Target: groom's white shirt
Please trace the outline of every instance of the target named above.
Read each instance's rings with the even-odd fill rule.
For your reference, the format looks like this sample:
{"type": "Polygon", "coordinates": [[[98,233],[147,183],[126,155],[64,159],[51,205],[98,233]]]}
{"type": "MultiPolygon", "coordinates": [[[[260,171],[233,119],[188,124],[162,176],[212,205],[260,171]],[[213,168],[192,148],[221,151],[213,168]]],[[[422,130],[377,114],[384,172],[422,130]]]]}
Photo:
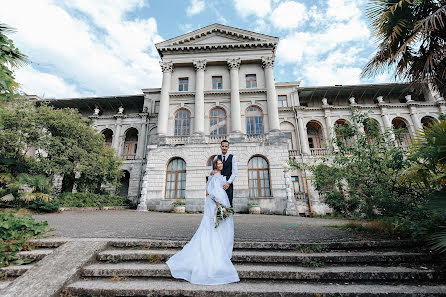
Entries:
{"type": "MultiPolygon", "coordinates": [[[[235,155],[233,155],[232,160],[232,173],[228,181],[231,185],[232,183],[236,177],[238,173],[237,163],[235,155]]],[[[214,161],[219,157],[217,156],[222,156],[223,158],[223,154],[219,154],[215,156],[213,160],[214,161]]],[[[226,153],[225,158],[226,161],[230,154],[230,153],[226,153]]],[[[212,171],[212,167],[211,165],[210,174],[212,171]]]]}

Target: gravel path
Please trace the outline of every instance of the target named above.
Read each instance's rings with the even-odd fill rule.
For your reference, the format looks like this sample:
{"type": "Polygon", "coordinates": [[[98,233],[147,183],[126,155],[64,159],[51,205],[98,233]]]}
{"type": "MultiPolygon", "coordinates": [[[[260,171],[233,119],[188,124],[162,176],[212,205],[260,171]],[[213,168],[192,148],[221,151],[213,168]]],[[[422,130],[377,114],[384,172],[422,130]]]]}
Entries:
{"type": "MultiPolygon", "coordinates": [[[[108,210],[106,211],[70,211],[41,215],[32,215],[35,219],[48,221],[49,225],[54,228],[50,235],[77,238],[140,238],[189,240],[195,232],[202,218],[202,214],[182,214],[151,212],[140,212],[132,210],[126,210],[114,211],[108,210]]],[[[303,242],[335,241],[357,239],[354,235],[344,231],[326,226],[341,225],[348,221],[333,219],[320,219],[286,216],[236,214],[234,218],[235,228],[235,241],[270,241],[303,242]]]]}

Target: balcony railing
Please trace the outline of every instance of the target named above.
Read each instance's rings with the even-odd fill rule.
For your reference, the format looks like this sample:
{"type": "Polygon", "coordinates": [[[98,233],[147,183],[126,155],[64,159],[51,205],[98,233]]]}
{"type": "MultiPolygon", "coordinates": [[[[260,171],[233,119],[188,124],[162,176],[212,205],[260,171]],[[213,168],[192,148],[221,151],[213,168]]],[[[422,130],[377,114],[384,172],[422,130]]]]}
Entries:
{"type": "Polygon", "coordinates": [[[308,200],[308,194],[305,192],[295,192],[294,195],[295,199],[298,200],[308,200]]]}
{"type": "Polygon", "coordinates": [[[265,138],[264,134],[247,134],[246,137],[246,142],[262,142],[265,138]]]}
{"type": "Polygon", "coordinates": [[[292,158],[290,157],[295,157],[299,156],[299,151],[297,150],[289,150],[289,157],[292,158]]]}
{"type": "Polygon", "coordinates": [[[223,140],[228,139],[228,135],[224,134],[220,135],[210,135],[206,136],[207,140],[207,143],[219,143],[223,140]]]}
{"type": "Polygon", "coordinates": [[[167,136],[166,139],[166,143],[169,144],[186,144],[190,142],[190,136],[167,136]]]}
{"type": "Polygon", "coordinates": [[[329,154],[329,150],[326,148],[310,148],[310,152],[312,156],[322,156],[327,155],[329,154]]]}
{"type": "Polygon", "coordinates": [[[136,158],[136,154],[122,154],[121,157],[125,160],[135,160],[136,158]]]}

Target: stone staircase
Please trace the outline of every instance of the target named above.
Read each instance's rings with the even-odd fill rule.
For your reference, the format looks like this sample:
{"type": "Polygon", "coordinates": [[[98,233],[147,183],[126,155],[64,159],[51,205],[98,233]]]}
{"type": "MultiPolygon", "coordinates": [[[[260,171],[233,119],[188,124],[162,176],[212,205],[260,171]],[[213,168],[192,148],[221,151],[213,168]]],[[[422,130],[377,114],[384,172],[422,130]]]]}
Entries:
{"type": "Polygon", "coordinates": [[[55,249],[65,243],[65,241],[59,240],[36,240],[32,241],[36,249],[29,251],[21,251],[17,253],[18,259],[26,259],[30,261],[30,263],[22,265],[12,265],[5,267],[0,268],[0,290],[7,287],[13,280],[22,275],[29,270],[34,267],[34,265],[45,257],[52,254],[55,249]]]}
{"type": "Polygon", "coordinates": [[[438,269],[437,256],[409,241],[360,241],[311,244],[269,242],[235,242],[233,260],[241,280],[239,283],[216,286],[208,286],[192,285],[185,281],[173,279],[165,261],[180,249],[187,242],[181,241],[143,240],[122,240],[110,241],[106,249],[98,253],[94,262],[84,266],[81,270],[79,278],[65,287],[62,296],[222,296],[312,296],[446,296],[445,273],[438,269]]]}

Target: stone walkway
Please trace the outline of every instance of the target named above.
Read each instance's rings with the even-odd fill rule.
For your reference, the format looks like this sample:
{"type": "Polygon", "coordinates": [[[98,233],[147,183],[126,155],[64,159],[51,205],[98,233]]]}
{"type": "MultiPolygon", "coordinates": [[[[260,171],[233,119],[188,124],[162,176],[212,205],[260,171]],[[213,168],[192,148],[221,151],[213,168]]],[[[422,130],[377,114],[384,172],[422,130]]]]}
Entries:
{"type": "MultiPolygon", "coordinates": [[[[132,210],[109,211],[70,211],[58,213],[32,216],[38,220],[46,220],[54,230],[50,234],[56,236],[79,238],[140,238],[189,240],[195,232],[202,218],[202,214],[181,214],[154,212],[140,212],[132,210]]],[[[354,235],[338,229],[327,227],[347,223],[347,221],[335,219],[320,219],[288,216],[236,214],[234,218],[235,228],[235,241],[267,241],[300,242],[341,241],[356,239],[354,235]]]]}

